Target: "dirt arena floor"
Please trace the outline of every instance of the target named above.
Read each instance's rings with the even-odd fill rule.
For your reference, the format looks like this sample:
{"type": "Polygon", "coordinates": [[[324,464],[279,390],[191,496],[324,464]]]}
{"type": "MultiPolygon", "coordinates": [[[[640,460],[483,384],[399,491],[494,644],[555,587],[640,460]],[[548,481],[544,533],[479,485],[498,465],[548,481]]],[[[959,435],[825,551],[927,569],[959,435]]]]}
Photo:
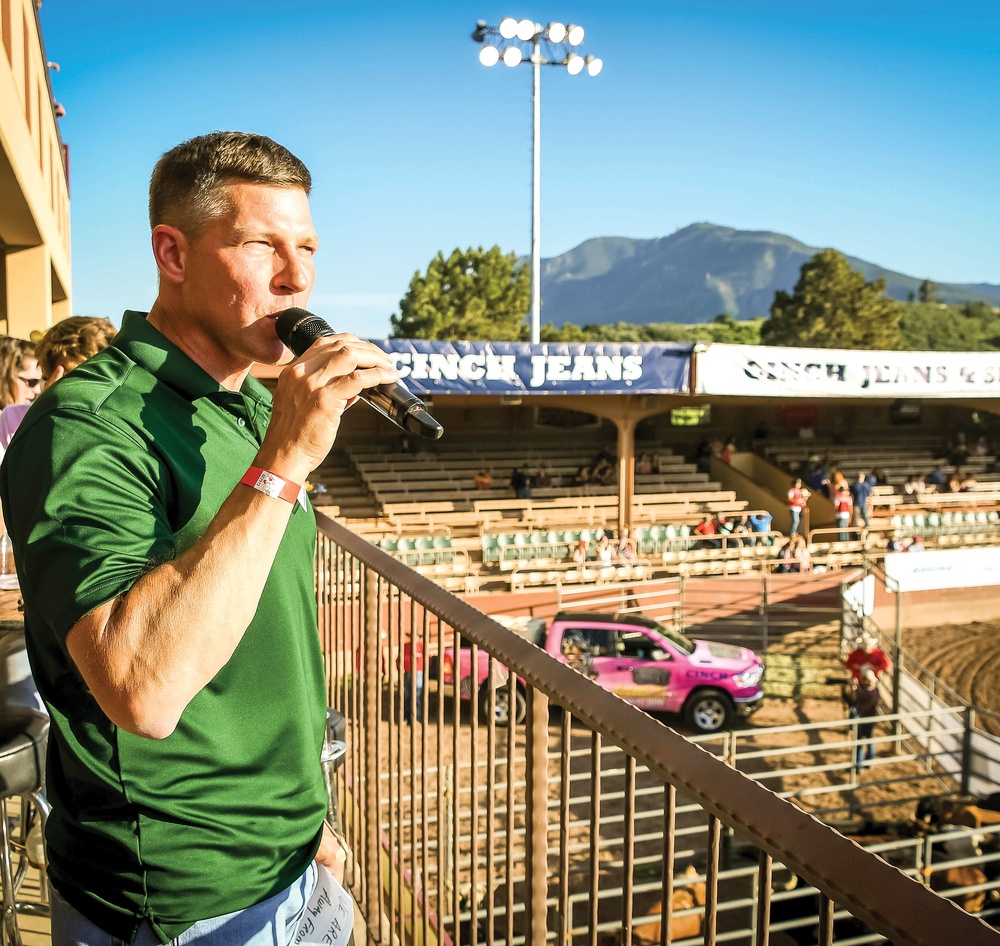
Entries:
{"type": "Polygon", "coordinates": [[[984,727],[996,732],[995,722],[1000,721],[1000,621],[977,621],[966,624],[947,624],[930,628],[909,629],[903,632],[903,650],[958,693],[961,698],[985,713],[997,715],[997,721],[984,716],[984,727]]]}

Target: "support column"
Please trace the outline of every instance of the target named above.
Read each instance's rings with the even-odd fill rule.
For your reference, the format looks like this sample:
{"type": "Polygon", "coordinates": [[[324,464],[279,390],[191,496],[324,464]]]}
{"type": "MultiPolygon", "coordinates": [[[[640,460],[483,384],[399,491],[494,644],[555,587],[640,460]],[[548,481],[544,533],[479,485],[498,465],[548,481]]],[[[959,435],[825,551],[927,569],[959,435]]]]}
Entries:
{"type": "Polygon", "coordinates": [[[618,454],[618,533],[626,526],[632,531],[634,486],[635,448],[634,434],[638,422],[635,417],[627,416],[615,420],[618,432],[617,450],[618,454]]]}
{"type": "Polygon", "coordinates": [[[5,257],[7,298],[6,303],[8,334],[20,338],[28,338],[32,330],[45,331],[52,323],[52,277],[49,251],[45,244],[23,249],[7,249],[5,257]]]}

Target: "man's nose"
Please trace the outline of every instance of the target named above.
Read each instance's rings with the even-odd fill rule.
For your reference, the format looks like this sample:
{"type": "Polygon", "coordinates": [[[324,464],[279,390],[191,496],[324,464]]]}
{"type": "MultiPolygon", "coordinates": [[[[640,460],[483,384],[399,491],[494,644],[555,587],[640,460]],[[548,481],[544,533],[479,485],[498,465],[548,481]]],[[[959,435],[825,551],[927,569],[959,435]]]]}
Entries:
{"type": "Polygon", "coordinates": [[[283,264],[280,269],[275,275],[273,282],[276,290],[281,293],[295,293],[302,292],[310,288],[313,282],[314,274],[314,269],[311,259],[304,259],[292,254],[283,258],[283,264]]]}

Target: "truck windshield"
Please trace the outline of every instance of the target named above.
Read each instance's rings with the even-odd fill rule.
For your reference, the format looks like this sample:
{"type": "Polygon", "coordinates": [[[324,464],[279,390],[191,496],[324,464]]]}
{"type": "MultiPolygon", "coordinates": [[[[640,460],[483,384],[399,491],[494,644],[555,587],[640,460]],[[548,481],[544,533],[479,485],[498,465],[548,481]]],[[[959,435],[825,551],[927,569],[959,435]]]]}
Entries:
{"type": "Polygon", "coordinates": [[[660,624],[656,629],[659,634],[672,643],[685,654],[690,655],[694,653],[696,646],[689,638],[679,632],[670,629],[660,624]]]}

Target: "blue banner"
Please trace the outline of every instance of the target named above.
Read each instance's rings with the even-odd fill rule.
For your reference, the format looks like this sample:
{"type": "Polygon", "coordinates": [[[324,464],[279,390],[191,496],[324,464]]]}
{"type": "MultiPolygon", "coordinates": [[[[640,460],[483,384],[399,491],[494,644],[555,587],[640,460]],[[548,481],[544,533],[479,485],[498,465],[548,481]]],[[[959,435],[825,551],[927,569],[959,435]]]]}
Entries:
{"type": "Polygon", "coordinates": [[[627,344],[623,343],[582,344],[533,344],[510,342],[443,342],[419,340],[389,339],[374,342],[393,357],[406,383],[416,394],[479,394],[502,395],[551,394],[658,394],[689,393],[692,343],[627,344]]]}

